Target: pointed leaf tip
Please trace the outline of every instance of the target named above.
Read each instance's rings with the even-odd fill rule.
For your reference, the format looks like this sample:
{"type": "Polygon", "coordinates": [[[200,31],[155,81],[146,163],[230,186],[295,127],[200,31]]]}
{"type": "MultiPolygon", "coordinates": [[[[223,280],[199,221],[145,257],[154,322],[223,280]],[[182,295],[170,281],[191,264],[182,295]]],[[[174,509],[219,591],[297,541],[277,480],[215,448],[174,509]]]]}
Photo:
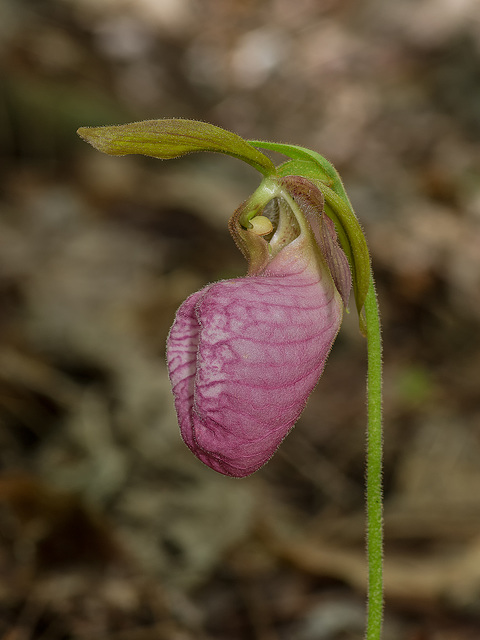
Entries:
{"type": "Polygon", "coordinates": [[[162,159],[170,159],[179,157],[189,153],[203,151],[218,152],[235,157],[246,162],[265,175],[270,175],[276,172],[275,166],[271,160],[238,135],[211,124],[193,120],[175,119],[162,119],[137,122],[126,124],[101,127],[81,127],[77,132],[80,137],[100,151],[112,155],[140,154],[162,159]]]}

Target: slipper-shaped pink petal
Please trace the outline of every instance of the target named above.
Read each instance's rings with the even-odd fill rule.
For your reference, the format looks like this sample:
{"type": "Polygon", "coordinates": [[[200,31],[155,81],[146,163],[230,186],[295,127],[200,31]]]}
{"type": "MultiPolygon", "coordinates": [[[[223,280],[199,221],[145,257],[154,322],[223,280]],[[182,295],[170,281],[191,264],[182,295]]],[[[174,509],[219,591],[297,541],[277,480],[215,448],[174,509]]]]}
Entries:
{"type": "Polygon", "coordinates": [[[167,342],[167,359],[182,436],[186,444],[200,460],[220,473],[237,477],[244,477],[254,472],[268,460],[294,425],[303,409],[308,397],[320,378],[328,355],[342,320],[343,304],[327,267],[320,267],[297,250],[297,239],[281,251],[261,274],[212,284],[189,297],[178,311],[167,342]]]}

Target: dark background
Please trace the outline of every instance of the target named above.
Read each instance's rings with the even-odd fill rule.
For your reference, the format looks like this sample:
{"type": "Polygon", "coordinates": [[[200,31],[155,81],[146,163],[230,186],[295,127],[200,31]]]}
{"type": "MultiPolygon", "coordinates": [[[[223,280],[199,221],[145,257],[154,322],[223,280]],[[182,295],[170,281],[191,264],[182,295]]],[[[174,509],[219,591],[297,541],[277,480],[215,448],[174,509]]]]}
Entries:
{"type": "Polygon", "coordinates": [[[0,639],[5,640],[161,640],[351,640],[363,637],[366,571],[364,556],[365,341],[358,332],[355,310],[347,317],[321,381],[298,424],[271,462],[251,478],[240,481],[219,476],[196,460],[180,441],[164,360],[164,342],[177,307],[187,295],[216,279],[243,275],[245,266],[227,231],[227,218],[260,181],[255,171],[230,158],[203,154],[165,163],[141,157],[111,158],[95,151],[75,136],[77,127],[165,117],[201,118],[251,138],[289,142],[317,149],[338,167],[369,240],[382,312],[385,347],[385,422],[386,640],[477,640],[480,634],[480,6],[477,0],[295,0],[3,0],[0,12],[0,639]]]}

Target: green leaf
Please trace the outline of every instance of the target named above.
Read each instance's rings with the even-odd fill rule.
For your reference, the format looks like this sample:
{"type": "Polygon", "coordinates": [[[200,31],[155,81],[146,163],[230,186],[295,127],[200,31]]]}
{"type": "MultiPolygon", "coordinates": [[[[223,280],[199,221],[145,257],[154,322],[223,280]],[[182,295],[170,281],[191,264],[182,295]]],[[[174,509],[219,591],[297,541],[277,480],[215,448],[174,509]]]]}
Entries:
{"type": "Polygon", "coordinates": [[[237,158],[246,162],[266,176],[276,174],[275,166],[271,160],[238,135],[211,124],[193,120],[179,119],[160,119],[103,127],[82,127],[77,132],[80,137],[100,151],[112,155],[140,154],[162,159],[171,159],[193,152],[206,151],[223,153],[237,158]]]}

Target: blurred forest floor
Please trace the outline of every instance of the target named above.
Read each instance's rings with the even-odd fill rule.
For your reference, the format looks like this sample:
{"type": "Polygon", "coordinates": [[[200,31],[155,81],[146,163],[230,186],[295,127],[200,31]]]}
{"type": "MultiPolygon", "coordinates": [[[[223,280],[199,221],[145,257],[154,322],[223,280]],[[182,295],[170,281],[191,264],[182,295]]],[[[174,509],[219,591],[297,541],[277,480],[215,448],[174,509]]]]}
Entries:
{"type": "Polygon", "coordinates": [[[112,158],[99,154],[76,138],[78,126],[118,123],[149,118],[184,117],[208,120],[250,138],[290,142],[317,149],[338,167],[370,242],[382,311],[385,346],[385,418],[386,640],[479,640],[480,628],[480,7],[478,0],[324,0],[3,0],[0,15],[0,640],[355,640],[363,637],[366,572],[364,553],[365,344],[353,312],[347,317],[322,378],[295,430],[267,466],[243,482],[220,476],[200,464],[180,441],[164,360],[164,342],[178,305],[191,293],[214,279],[242,275],[246,266],[227,233],[227,218],[259,182],[256,173],[231,158],[203,155],[165,163],[139,157],[112,158]]]}

